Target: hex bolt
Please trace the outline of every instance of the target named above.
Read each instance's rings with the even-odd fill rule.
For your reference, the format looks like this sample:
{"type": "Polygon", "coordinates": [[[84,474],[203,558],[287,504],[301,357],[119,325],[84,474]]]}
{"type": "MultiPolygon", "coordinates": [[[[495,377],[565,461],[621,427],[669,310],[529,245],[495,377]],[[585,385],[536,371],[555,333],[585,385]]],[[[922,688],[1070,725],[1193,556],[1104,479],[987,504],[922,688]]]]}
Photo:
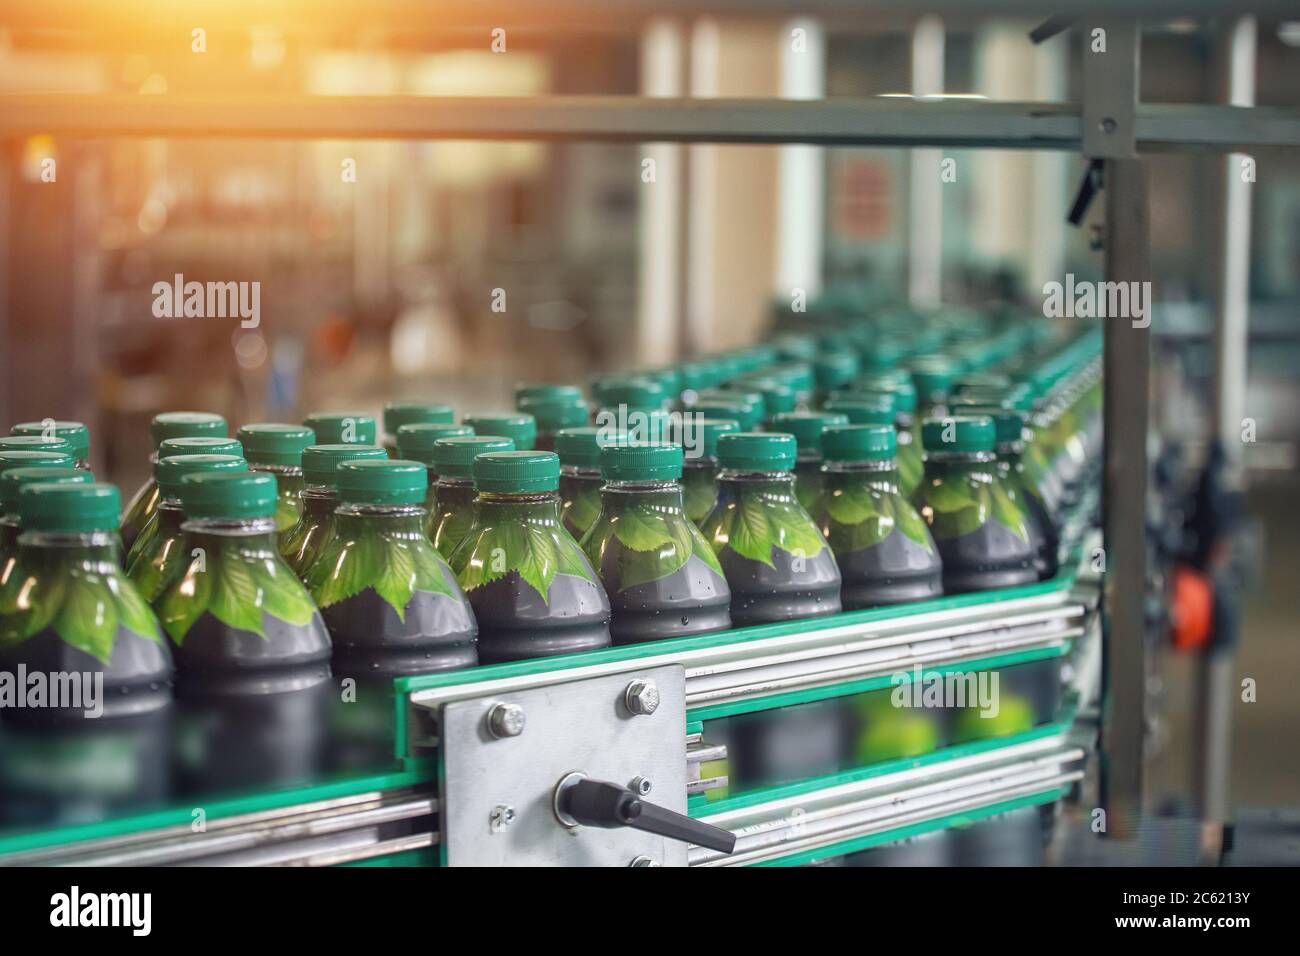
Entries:
{"type": "Polygon", "coordinates": [[[634,858],[629,864],[630,867],[659,867],[661,864],[656,860],[647,856],[642,855],[634,858]]]}
{"type": "Polygon", "coordinates": [[[633,715],[649,715],[654,713],[658,708],[660,701],[659,691],[654,682],[640,679],[629,682],[624,693],[624,704],[633,715]]]}
{"type": "Polygon", "coordinates": [[[523,732],[526,721],[525,713],[521,707],[515,704],[503,703],[496,703],[490,709],[487,716],[487,726],[490,734],[497,739],[519,736],[523,732]]]}
{"type": "Polygon", "coordinates": [[[638,775],[629,783],[629,789],[641,796],[645,796],[651,792],[652,786],[650,779],[642,775],[638,775]]]}

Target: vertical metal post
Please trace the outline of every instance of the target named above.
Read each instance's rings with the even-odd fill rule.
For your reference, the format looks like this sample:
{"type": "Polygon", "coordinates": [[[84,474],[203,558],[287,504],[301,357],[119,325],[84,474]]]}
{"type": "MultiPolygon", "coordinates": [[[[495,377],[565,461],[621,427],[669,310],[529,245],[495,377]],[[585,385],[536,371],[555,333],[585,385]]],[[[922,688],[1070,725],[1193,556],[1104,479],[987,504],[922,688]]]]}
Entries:
{"type": "MultiPolygon", "coordinates": [[[[1145,604],[1147,577],[1146,505],[1148,472],[1147,455],[1150,344],[1148,330],[1120,317],[1106,320],[1104,350],[1104,473],[1103,518],[1106,575],[1103,593],[1103,671],[1101,749],[1101,792],[1108,834],[1123,838],[1133,834],[1141,811],[1145,680],[1145,604]]],[[[1145,172],[1141,159],[1112,159],[1105,166],[1107,281],[1149,282],[1149,213],[1145,172]]]]}
{"type": "MultiPolygon", "coordinates": [[[[942,149],[918,148],[911,151],[909,184],[910,206],[909,247],[909,302],[916,307],[936,307],[941,303],[942,264],[943,186],[940,176],[942,149]]],[[[944,90],[944,58],[945,32],[943,20],[929,14],[918,21],[912,33],[912,95],[918,98],[941,96],[944,90]]]]}
{"type": "MultiPolygon", "coordinates": [[[[673,360],[679,355],[684,301],[683,261],[686,203],[684,147],[677,143],[644,143],[641,157],[653,160],[656,168],[655,181],[640,186],[638,298],[636,345],[636,360],[643,364],[662,364],[673,360]]],[[[641,91],[647,97],[678,97],[684,93],[686,30],[678,21],[658,18],[647,23],[641,37],[641,91]]]]}
{"type": "MultiPolygon", "coordinates": [[[[1247,155],[1234,153],[1221,159],[1222,193],[1222,222],[1217,244],[1218,270],[1216,323],[1215,327],[1214,434],[1225,454],[1230,482],[1242,481],[1242,420],[1245,414],[1248,333],[1251,183],[1244,174],[1247,155]]],[[[1216,632],[1210,645],[1197,660],[1192,711],[1196,719],[1193,792],[1202,827],[1201,848],[1207,862],[1217,862],[1222,850],[1223,828],[1231,815],[1230,794],[1231,720],[1235,688],[1234,678],[1237,612],[1230,600],[1215,615],[1216,632]]],[[[1232,106],[1254,106],[1257,28],[1255,18],[1243,17],[1232,23],[1223,38],[1221,64],[1224,97],[1232,106]]]]}
{"type": "MultiPolygon", "coordinates": [[[[1149,331],[1122,317],[1110,317],[1104,328],[1104,477],[1103,518],[1106,575],[1103,592],[1103,670],[1100,786],[1108,836],[1133,837],[1141,815],[1143,766],[1147,562],[1146,519],[1150,352],[1149,331]]],[[[1106,281],[1150,282],[1148,196],[1143,162],[1135,157],[1133,120],[1138,96],[1139,31],[1137,22],[1108,21],[1084,27],[1084,152],[1088,157],[1105,158],[1104,189],[1106,200],[1106,281]]]]}
{"type": "MultiPolygon", "coordinates": [[[[794,289],[803,289],[809,300],[821,289],[824,253],[826,156],[824,148],[800,144],[780,146],[778,177],[778,227],[775,244],[777,294],[788,298],[794,289]]],[[[820,21],[802,17],[785,24],[781,30],[780,96],[792,99],[821,100],[826,94],[826,36],[820,21]],[[797,43],[794,31],[800,31],[797,43]]]]}

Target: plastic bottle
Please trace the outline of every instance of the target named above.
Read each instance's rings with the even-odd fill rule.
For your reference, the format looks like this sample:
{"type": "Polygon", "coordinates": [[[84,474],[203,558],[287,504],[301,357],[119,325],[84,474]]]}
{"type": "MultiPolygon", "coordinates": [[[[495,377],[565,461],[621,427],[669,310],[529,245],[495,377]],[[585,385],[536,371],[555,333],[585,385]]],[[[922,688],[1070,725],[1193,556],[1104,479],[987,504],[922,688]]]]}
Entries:
{"type": "Polygon", "coordinates": [[[700,528],[716,553],[732,592],[732,621],[736,627],[837,613],[841,610],[839,569],[822,533],[795,495],[793,469],[796,459],[797,440],[788,434],[739,432],[718,437],[720,466],[717,503],[700,528]]]}
{"type": "Polygon", "coordinates": [[[730,627],[730,591],[712,548],[685,514],[681,483],[683,451],[676,443],[618,443],[606,444],[601,451],[602,490],[600,515],[580,543],[608,594],[612,609],[611,634],[615,644],[631,644],[725,630],[730,627]]]}
{"type": "Polygon", "coordinates": [[[842,577],[842,602],[846,611],[933,598],[942,595],[942,561],[925,522],[900,490],[895,456],[897,440],[892,424],[832,426],[823,432],[824,486],[814,515],[834,554],[842,577]]]}
{"type": "Polygon", "coordinates": [[[588,559],[558,519],[560,461],[554,452],[517,451],[482,453],[473,461],[477,496],[474,523],[449,561],[473,608],[479,627],[479,657],[483,663],[528,659],[609,647],[610,603],[588,559]]]}

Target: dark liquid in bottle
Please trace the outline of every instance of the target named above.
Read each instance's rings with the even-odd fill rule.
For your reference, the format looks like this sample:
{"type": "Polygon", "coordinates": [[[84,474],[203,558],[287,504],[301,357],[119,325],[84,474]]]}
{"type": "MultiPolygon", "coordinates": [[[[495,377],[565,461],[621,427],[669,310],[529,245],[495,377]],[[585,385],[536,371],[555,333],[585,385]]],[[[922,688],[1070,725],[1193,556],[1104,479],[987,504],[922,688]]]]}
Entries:
{"type": "Polygon", "coordinates": [[[333,691],[329,668],[330,640],[319,614],[301,626],[262,614],[265,637],[250,631],[230,627],[205,610],[174,650],[177,664],[177,696],[181,703],[189,749],[181,761],[181,785],[185,790],[199,792],[307,782],[321,771],[326,751],[328,722],[326,709],[333,691]]]}
{"type": "Polygon", "coordinates": [[[478,661],[475,645],[476,624],[465,601],[437,593],[415,590],[404,610],[404,621],[391,604],[369,587],[357,594],[325,608],[321,612],[333,640],[333,672],[336,677],[375,680],[475,666],[478,661]]]}
{"type": "Polygon", "coordinates": [[[603,590],[598,584],[575,575],[556,574],[550,587],[548,601],[514,571],[467,592],[479,629],[479,661],[486,664],[594,650],[609,646],[611,641],[609,628],[610,606],[603,590]]]}
{"type": "Polygon", "coordinates": [[[725,546],[718,556],[732,593],[731,615],[733,626],[739,627],[840,613],[841,609],[841,580],[834,556],[829,547],[824,547],[813,557],[799,558],[778,548],[772,548],[773,567],[741,556],[725,546]],[[797,562],[803,566],[797,570],[797,562]]]}
{"type": "Polygon", "coordinates": [[[730,597],[726,581],[693,553],[681,568],[659,579],[620,589],[617,579],[621,546],[615,538],[606,544],[604,564],[610,571],[601,570],[601,578],[608,583],[612,617],[610,629],[614,644],[629,644],[722,631],[731,628],[730,597]]]}
{"type": "Polygon", "coordinates": [[[0,740],[0,823],[6,826],[46,825],[102,819],[118,813],[148,809],[166,802],[171,790],[170,759],[172,717],[171,662],[166,646],[119,627],[108,665],[63,641],[53,630],[46,629],[0,653],[0,670],[18,678],[20,664],[28,677],[24,692],[31,694],[31,674],[43,674],[49,694],[57,681],[80,674],[82,707],[65,695],[47,698],[43,707],[6,707],[0,714],[4,724],[0,740]],[[85,683],[102,671],[102,690],[95,690],[85,683]],[[102,707],[102,715],[92,719],[86,715],[102,707]]]}
{"type": "Polygon", "coordinates": [[[1019,586],[1036,582],[1039,576],[1034,564],[1034,553],[1025,540],[991,519],[973,532],[950,539],[936,541],[943,564],[943,588],[949,594],[1019,586]]]}
{"type": "Polygon", "coordinates": [[[842,598],[844,610],[855,610],[930,599],[943,595],[942,567],[937,552],[923,547],[901,532],[896,530],[876,544],[866,548],[836,554],[843,581],[842,598]]]}

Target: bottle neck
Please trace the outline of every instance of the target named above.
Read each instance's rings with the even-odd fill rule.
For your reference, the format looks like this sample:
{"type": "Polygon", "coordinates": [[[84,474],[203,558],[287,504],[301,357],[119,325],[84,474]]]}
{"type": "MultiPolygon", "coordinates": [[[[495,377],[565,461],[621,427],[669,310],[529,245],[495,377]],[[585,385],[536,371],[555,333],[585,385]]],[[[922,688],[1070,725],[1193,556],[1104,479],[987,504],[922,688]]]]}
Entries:
{"type": "Polygon", "coordinates": [[[26,554],[38,556],[43,561],[91,568],[102,573],[111,567],[115,572],[119,566],[120,537],[115,533],[107,531],[74,532],[25,531],[18,536],[19,549],[26,554]]]}
{"type": "Polygon", "coordinates": [[[171,531],[179,531],[184,523],[183,509],[180,500],[176,498],[165,498],[160,501],[156,512],[159,528],[171,531]]]}
{"type": "Polygon", "coordinates": [[[794,494],[794,474],[788,471],[766,472],[756,472],[734,469],[724,468],[718,474],[717,483],[719,496],[724,497],[742,494],[767,494],[781,496],[794,494]]]}
{"type": "Polygon", "coordinates": [[[882,487],[887,490],[897,490],[899,478],[895,459],[890,459],[883,461],[836,461],[828,462],[823,469],[825,485],[828,490],[866,484],[882,487]]]}
{"type": "Polygon", "coordinates": [[[340,532],[346,534],[349,529],[365,527],[378,529],[384,532],[422,532],[428,510],[419,505],[381,505],[365,503],[342,503],[335,510],[340,532]]]}
{"type": "Polygon", "coordinates": [[[612,481],[605,484],[601,490],[602,506],[609,515],[616,515],[632,507],[649,507],[662,514],[684,514],[682,487],[677,481],[612,481]]]}
{"type": "Polygon", "coordinates": [[[332,515],[339,502],[338,495],[335,489],[326,485],[308,485],[299,493],[305,515],[319,518],[332,515]]]}
{"type": "Polygon", "coordinates": [[[195,540],[212,540],[248,548],[275,550],[275,521],[270,517],[239,519],[206,518],[185,520],[181,527],[187,536],[195,540]]]}
{"type": "Polygon", "coordinates": [[[437,480],[436,484],[438,504],[440,508],[444,505],[469,506],[474,503],[476,492],[472,479],[455,477],[442,477],[437,480]]]}
{"type": "Polygon", "coordinates": [[[551,492],[524,494],[490,492],[480,492],[476,495],[475,502],[484,521],[503,520],[527,520],[535,523],[558,524],[558,508],[559,496],[558,492],[551,492]]]}
{"type": "Polygon", "coordinates": [[[938,474],[964,472],[992,472],[997,460],[996,455],[991,451],[963,453],[927,451],[925,468],[929,471],[938,474]]]}

